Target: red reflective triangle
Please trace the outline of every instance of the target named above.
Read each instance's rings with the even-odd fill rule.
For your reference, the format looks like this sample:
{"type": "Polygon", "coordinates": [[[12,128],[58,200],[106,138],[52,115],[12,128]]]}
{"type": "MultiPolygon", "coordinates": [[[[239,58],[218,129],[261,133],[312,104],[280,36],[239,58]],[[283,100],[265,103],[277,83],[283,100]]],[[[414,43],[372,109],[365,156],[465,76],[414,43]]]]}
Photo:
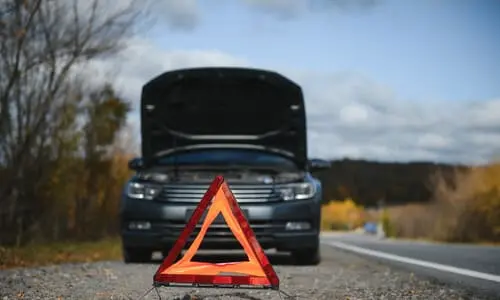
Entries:
{"type": "Polygon", "coordinates": [[[222,176],[217,176],[207,190],[175,244],[154,275],[154,285],[169,285],[182,284],[223,286],[251,286],[265,288],[279,289],[279,279],[248,223],[235,198],[222,176]],[[220,212],[222,214],[232,232],[241,244],[250,261],[225,263],[214,263],[194,262],[190,261],[198,249],[208,228],[220,212]],[[197,236],[183,257],[175,263],[174,262],[181,252],[187,241],[209,204],[211,204],[204,222],[197,236]],[[219,275],[224,272],[239,273],[244,275],[219,275]]]}

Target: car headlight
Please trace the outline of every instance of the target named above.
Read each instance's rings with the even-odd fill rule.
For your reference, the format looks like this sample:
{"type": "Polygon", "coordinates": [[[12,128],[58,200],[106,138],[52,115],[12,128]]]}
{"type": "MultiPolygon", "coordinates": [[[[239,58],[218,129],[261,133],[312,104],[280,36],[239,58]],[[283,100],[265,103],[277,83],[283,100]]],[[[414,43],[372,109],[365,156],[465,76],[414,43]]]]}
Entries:
{"type": "Polygon", "coordinates": [[[163,182],[168,182],[170,178],[169,177],[168,175],[163,173],[149,172],[141,172],[137,174],[137,177],[142,180],[148,181],[163,182]]]}
{"type": "Polygon", "coordinates": [[[287,184],[279,187],[279,191],[283,200],[287,201],[294,200],[301,200],[311,198],[315,195],[316,191],[314,184],[305,182],[306,183],[287,184]]]}
{"type": "Polygon", "coordinates": [[[152,200],[153,199],[159,194],[161,190],[161,186],[155,185],[157,184],[143,183],[135,182],[131,182],[127,185],[126,189],[126,193],[128,197],[136,199],[152,200]]]}

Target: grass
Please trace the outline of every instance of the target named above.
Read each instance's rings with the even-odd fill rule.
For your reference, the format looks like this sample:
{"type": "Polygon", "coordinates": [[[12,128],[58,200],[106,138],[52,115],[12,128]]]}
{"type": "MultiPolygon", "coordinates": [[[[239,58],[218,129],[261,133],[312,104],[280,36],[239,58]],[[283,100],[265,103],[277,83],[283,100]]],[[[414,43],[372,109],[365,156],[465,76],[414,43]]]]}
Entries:
{"type": "Polygon", "coordinates": [[[105,260],[114,260],[121,259],[121,246],[119,238],[109,238],[98,241],[90,242],[65,242],[35,245],[30,245],[19,247],[0,247],[0,270],[19,267],[30,267],[47,265],[64,263],[81,262],[89,262],[105,260]]]}

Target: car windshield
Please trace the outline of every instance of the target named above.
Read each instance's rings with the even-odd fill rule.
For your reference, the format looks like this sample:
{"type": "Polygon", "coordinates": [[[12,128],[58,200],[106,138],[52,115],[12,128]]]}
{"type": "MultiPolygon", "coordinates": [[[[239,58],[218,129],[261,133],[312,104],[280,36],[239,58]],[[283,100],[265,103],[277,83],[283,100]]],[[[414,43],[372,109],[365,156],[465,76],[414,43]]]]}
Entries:
{"type": "Polygon", "coordinates": [[[171,165],[176,164],[180,165],[184,164],[193,165],[276,165],[282,165],[291,167],[295,167],[293,161],[282,156],[270,153],[260,151],[241,149],[205,149],[192,151],[176,153],[161,157],[157,159],[157,163],[164,165],[171,165]]]}

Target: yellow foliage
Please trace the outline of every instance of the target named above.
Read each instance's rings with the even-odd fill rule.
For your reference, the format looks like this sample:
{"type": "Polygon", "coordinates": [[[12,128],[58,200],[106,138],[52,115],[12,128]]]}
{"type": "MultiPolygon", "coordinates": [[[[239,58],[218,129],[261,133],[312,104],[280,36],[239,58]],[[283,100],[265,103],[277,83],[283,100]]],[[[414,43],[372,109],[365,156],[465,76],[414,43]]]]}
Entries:
{"type": "Polygon", "coordinates": [[[442,177],[436,176],[433,183],[434,195],[432,203],[424,205],[407,205],[403,207],[390,209],[391,220],[394,224],[397,235],[412,238],[427,238],[439,240],[465,242],[500,242],[500,163],[496,162],[485,166],[472,167],[462,172],[455,172],[452,184],[447,183],[442,177]]]}
{"type": "Polygon", "coordinates": [[[321,226],[322,230],[350,230],[362,225],[364,217],[364,211],[363,207],[358,205],[350,198],[346,198],[345,200],[341,201],[332,201],[322,207],[322,215],[321,226]]]}
{"type": "Polygon", "coordinates": [[[48,232],[44,235],[40,234],[30,240],[34,242],[38,240],[63,240],[67,238],[76,239],[91,239],[115,234],[121,193],[127,179],[131,176],[131,172],[128,168],[128,161],[132,156],[119,152],[115,152],[90,166],[96,169],[92,172],[81,158],[68,158],[62,159],[51,168],[49,177],[46,182],[40,183],[39,194],[44,207],[44,213],[40,226],[41,232],[48,232]]]}

